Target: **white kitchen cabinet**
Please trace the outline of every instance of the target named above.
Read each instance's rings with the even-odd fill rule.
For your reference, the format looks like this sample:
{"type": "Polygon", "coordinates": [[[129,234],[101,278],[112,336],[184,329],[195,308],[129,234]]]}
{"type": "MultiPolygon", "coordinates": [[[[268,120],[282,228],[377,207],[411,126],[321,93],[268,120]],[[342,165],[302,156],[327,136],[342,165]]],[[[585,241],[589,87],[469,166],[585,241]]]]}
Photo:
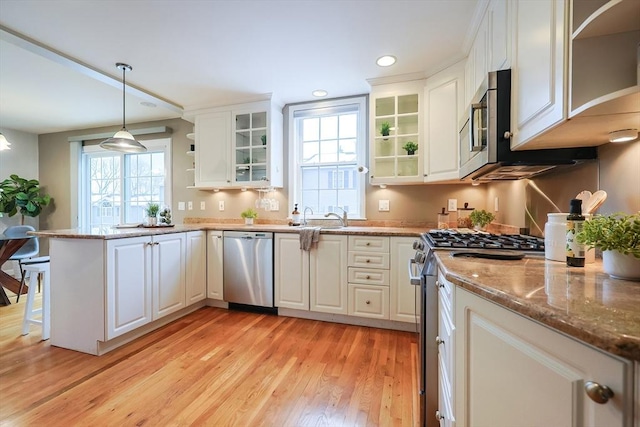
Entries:
{"type": "Polygon", "coordinates": [[[136,237],[132,238],[108,240],[106,246],[106,339],[111,339],[135,329],[152,321],[152,267],[150,245],[152,240],[148,237],[136,237]]]}
{"type": "Polygon", "coordinates": [[[390,237],[390,272],[391,276],[390,287],[390,320],[412,323],[417,323],[419,314],[416,310],[416,306],[417,302],[416,297],[419,287],[411,285],[408,270],[407,263],[415,254],[415,249],[413,249],[413,242],[417,239],[410,237],[390,237]]]}
{"type": "Polygon", "coordinates": [[[326,234],[328,235],[321,235],[316,247],[310,251],[309,266],[310,310],[320,312],[336,314],[348,314],[347,258],[348,240],[347,236],[326,234]]]}
{"type": "Polygon", "coordinates": [[[153,312],[153,321],[186,307],[186,288],[185,283],[186,271],[186,238],[185,233],[173,233],[153,236],[151,248],[152,254],[153,312]]]}
{"type": "Polygon", "coordinates": [[[438,334],[436,340],[438,352],[438,407],[436,415],[440,420],[440,427],[446,427],[455,426],[456,420],[454,413],[454,379],[455,367],[454,363],[455,347],[455,328],[454,324],[455,304],[455,286],[446,280],[440,271],[436,284],[438,291],[438,334]]]}
{"type": "Polygon", "coordinates": [[[459,122],[465,109],[464,90],[464,63],[461,62],[427,79],[425,87],[424,136],[424,182],[431,183],[451,180],[459,182],[459,122]]]}
{"type": "Polygon", "coordinates": [[[223,300],[223,231],[207,231],[207,297],[216,300],[223,300]]]}
{"type": "Polygon", "coordinates": [[[378,319],[389,319],[389,286],[377,286],[349,283],[348,288],[349,294],[348,298],[349,302],[348,315],[363,317],[378,319]]]}
{"type": "Polygon", "coordinates": [[[473,67],[472,90],[471,94],[475,93],[481,85],[487,76],[489,70],[488,65],[488,51],[489,40],[488,15],[485,13],[477,32],[470,53],[472,60],[473,67]]]}
{"type": "Polygon", "coordinates": [[[274,282],[275,286],[274,293],[276,307],[288,308],[300,310],[309,310],[310,306],[309,283],[309,251],[303,251],[300,247],[300,239],[298,233],[274,233],[274,282]]]}
{"type": "Polygon", "coordinates": [[[510,1],[506,0],[491,0],[487,11],[488,33],[488,53],[489,55],[487,59],[489,64],[488,71],[493,71],[506,69],[510,68],[511,42],[511,28],[512,22],[509,15],[510,1]]]}
{"type": "Polygon", "coordinates": [[[267,186],[283,187],[283,117],[281,107],[268,100],[201,110],[185,113],[186,118],[194,117],[196,142],[195,159],[195,187],[202,189],[238,188],[267,186]]]}
{"type": "Polygon", "coordinates": [[[370,176],[372,185],[387,184],[414,184],[423,182],[422,159],[424,155],[422,131],[422,100],[425,80],[408,82],[373,86],[370,97],[370,176]],[[402,148],[408,142],[417,143],[419,149],[414,153],[410,153],[402,148]],[[381,135],[382,123],[388,123],[390,127],[389,135],[381,135]]]}
{"type": "Polygon", "coordinates": [[[186,304],[189,305],[207,298],[207,250],[206,231],[192,231],[186,233],[186,304]]]}
{"type": "Polygon", "coordinates": [[[353,235],[348,237],[348,315],[378,319],[389,319],[390,276],[389,272],[390,264],[390,238],[385,236],[369,236],[353,235]]]}
{"type": "Polygon", "coordinates": [[[515,32],[513,37],[514,43],[514,67],[512,71],[512,119],[511,130],[513,134],[511,145],[512,149],[522,148],[523,144],[537,135],[558,124],[565,119],[567,106],[566,97],[565,66],[568,53],[565,42],[565,36],[567,29],[567,18],[568,2],[564,0],[545,0],[535,1],[519,0],[511,3],[513,10],[515,32]]]}
{"type": "Polygon", "coordinates": [[[633,386],[632,363],[608,354],[572,339],[458,287],[455,293],[455,422],[462,426],[476,426],[509,427],[521,424],[524,419],[528,426],[630,426],[633,422],[633,386]],[[609,387],[615,394],[606,404],[595,403],[585,393],[585,384],[588,380],[609,387]]]}
{"type": "Polygon", "coordinates": [[[231,145],[231,111],[220,111],[200,114],[195,117],[195,188],[223,188],[231,185],[230,149],[231,145]]]}

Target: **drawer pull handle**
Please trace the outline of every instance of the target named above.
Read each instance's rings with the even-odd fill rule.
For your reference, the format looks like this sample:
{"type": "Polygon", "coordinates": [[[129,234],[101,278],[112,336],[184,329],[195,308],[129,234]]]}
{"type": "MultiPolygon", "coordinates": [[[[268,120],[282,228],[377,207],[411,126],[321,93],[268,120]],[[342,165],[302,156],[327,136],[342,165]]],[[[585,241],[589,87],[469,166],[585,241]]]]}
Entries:
{"type": "Polygon", "coordinates": [[[614,392],[608,387],[604,385],[601,385],[595,382],[589,381],[585,383],[585,391],[591,400],[595,402],[600,404],[604,404],[608,402],[608,400],[614,396],[614,392]]]}
{"type": "Polygon", "coordinates": [[[436,281],[436,286],[439,288],[444,288],[444,284],[438,281],[436,281]]]}
{"type": "Polygon", "coordinates": [[[370,305],[371,301],[370,303],[370,300],[366,300],[366,304],[369,305],[370,305]]]}

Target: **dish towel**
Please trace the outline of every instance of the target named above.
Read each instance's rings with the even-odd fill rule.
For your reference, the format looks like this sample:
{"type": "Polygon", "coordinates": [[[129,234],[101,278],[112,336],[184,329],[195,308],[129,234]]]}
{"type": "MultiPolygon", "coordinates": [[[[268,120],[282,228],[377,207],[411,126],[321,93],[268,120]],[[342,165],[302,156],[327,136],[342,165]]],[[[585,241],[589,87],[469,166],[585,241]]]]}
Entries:
{"type": "Polygon", "coordinates": [[[307,251],[311,249],[313,243],[317,243],[319,239],[320,227],[305,227],[300,229],[300,249],[307,251]]]}

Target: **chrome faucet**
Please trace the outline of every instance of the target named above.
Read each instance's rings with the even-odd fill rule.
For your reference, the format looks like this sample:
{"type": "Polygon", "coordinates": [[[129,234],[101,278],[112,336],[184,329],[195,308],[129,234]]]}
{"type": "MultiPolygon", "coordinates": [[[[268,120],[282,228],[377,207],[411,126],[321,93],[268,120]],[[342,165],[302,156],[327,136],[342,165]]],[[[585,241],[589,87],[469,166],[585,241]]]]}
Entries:
{"type": "Polygon", "coordinates": [[[311,211],[311,215],[313,215],[313,211],[312,208],[311,208],[307,206],[307,207],[304,208],[303,216],[303,220],[302,224],[306,226],[307,224],[306,216],[307,210],[311,211]]]}
{"type": "Polygon", "coordinates": [[[341,216],[333,212],[328,213],[324,215],[327,218],[331,216],[333,216],[339,219],[341,223],[341,226],[346,227],[348,226],[348,219],[347,212],[342,208],[337,206],[335,207],[343,211],[343,215],[341,216]]]}

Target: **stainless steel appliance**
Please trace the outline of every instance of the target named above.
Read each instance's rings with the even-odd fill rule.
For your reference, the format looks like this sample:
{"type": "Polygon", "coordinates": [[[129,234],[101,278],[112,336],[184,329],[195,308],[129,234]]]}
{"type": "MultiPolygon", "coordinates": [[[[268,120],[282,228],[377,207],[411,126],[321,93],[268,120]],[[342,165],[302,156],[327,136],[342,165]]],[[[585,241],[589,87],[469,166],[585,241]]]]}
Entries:
{"type": "Polygon", "coordinates": [[[558,167],[564,167],[574,165],[583,161],[597,158],[597,147],[510,151],[511,127],[511,69],[490,72],[473,98],[466,117],[462,121],[459,128],[460,160],[460,178],[482,181],[505,180],[514,180],[531,177],[558,167]]]}
{"type": "Polygon", "coordinates": [[[231,303],[270,308],[274,307],[273,270],[273,233],[258,232],[226,231],[222,234],[224,239],[223,254],[223,266],[224,270],[223,283],[224,300],[231,303]]]}
{"type": "Polygon", "coordinates": [[[435,427],[441,425],[435,415],[438,408],[438,345],[436,341],[438,333],[438,302],[437,267],[434,251],[449,251],[453,255],[459,254],[465,256],[475,252],[478,256],[496,259],[520,259],[525,254],[529,255],[534,254],[544,256],[544,239],[532,236],[520,235],[502,235],[472,232],[461,232],[454,230],[432,230],[421,235],[421,239],[414,242],[413,247],[416,251],[414,257],[409,260],[409,272],[411,283],[420,288],[419,367],[420,427],[435,427]]]}

